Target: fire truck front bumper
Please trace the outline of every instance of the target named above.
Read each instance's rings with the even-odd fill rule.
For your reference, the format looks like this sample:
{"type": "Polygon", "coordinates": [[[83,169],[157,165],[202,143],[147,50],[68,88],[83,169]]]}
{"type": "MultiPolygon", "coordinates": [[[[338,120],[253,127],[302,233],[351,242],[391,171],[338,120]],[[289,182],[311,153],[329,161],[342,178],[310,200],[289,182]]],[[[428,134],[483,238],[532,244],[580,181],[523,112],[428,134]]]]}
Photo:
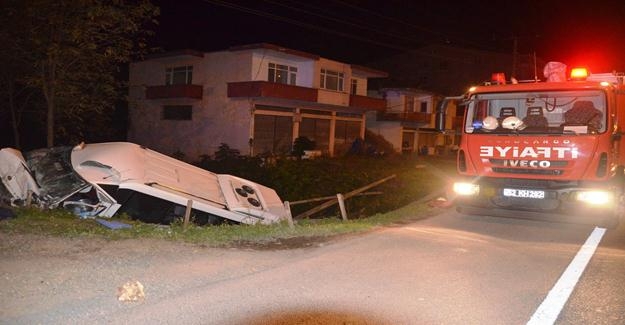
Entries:
{"type": "Polygon", "coordinates": [[[549,189],[492,187],[467,183],[458,183],[453,186],[456,194],[454,201],[458,211],[466,214],[521,218],[557,222],[569,222],[598,225],[613,227],[617,225],[621,214],[620,196],[609,190],[582,188],[569,188],[549,189]]]}

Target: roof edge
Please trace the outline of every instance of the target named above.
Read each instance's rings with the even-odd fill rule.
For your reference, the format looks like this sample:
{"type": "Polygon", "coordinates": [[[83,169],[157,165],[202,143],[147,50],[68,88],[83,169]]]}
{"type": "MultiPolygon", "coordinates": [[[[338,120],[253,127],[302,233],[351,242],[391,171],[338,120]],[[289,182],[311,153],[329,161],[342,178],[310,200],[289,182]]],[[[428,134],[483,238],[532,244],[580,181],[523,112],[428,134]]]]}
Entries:
{"type": "Polygon", "coordinates": [[[308,58],[315,60],[319,60],[320,56],[318,55],[302,51],[292,49],[280,46],[275,44],[269,43],[253,43],[255,44],[250,44],[237,46],[233,46],[227,49],[230,51],[255,50],[253,49],[266,49],[284,53],[297,56],[308,58]]]}

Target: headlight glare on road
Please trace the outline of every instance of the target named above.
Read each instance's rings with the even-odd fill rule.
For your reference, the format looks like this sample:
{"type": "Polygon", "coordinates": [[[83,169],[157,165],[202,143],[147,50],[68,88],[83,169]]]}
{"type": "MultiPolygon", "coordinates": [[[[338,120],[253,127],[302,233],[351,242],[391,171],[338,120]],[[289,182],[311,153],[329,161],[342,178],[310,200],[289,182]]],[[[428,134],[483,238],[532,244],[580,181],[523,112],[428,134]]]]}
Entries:
{"type": "Polygon", "coordinates": [[[462,182],[455,182],[453,185],[453,189],[455,193],[462,196],[466,196],[475,195],[479,194],[479,185],[470,183],[462,182]]]}

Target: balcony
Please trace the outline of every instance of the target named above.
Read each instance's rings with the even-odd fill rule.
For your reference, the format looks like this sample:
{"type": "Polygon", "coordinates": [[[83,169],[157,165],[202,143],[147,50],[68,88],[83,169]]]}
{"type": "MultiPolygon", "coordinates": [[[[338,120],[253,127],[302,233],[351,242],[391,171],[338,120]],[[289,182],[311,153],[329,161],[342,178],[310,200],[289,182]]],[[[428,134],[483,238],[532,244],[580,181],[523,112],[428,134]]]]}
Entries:
{"type": "Polygon", "coordinates": [[[380,111],[386,109],[386,100],[378,98],[356,95],[350,95],[350,99],[349,106],[352,107],[360,108],[368,110],[375,110],[380,111]]]}
{"type": "Polygon", "coordinates": [[[377,121],[391,121],[408,122],[419,123],[430,124],[432,115],[431,113],[411,112],[378,112],[377,117],[377,121]]]}
{"type": "Polygon", "coordinates": [[[176,85],[168,85],[152,86],[148,86],[146,90],[146,98],[149,99],[183,98],[202,99],[203,89],[201,85],[178,84],[176,85]]]}
{"type": "Polygon", "coordinates": [[[265,81],[247,81],[243,82],[229,82],[227,92],[228,97],[262,97],[281,98],[285,99],[306,101],[313,102],[317,102],[318,94],[317,89],[297,86],[271,82],[265,81]]]}

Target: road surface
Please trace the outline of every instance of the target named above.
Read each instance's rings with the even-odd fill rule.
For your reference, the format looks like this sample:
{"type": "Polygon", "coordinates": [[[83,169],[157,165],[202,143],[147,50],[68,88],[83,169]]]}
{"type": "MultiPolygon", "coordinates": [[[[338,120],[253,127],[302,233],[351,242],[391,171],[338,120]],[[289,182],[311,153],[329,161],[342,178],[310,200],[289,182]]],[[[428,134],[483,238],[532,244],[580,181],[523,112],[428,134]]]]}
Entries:
{"type": "Polygon", "coordinates": [[[556,324],[625,324],[625,231],[621,228],[604,231],[593,226],[462,215],[450,209],[434,217],[304,248],[269,250],[237,249],[220,249],[155,241],[132,240],[115,242],[84,239],[76,240],[0,235],[2,245],[0,271],[0,323],[7,324],[128,324],[511,324],[552,323],[548,319],[553,316],[556,324]],[[142,282],[146,298],[133,302],[117,301],[117,287],[130,280],[142,282]]]}

